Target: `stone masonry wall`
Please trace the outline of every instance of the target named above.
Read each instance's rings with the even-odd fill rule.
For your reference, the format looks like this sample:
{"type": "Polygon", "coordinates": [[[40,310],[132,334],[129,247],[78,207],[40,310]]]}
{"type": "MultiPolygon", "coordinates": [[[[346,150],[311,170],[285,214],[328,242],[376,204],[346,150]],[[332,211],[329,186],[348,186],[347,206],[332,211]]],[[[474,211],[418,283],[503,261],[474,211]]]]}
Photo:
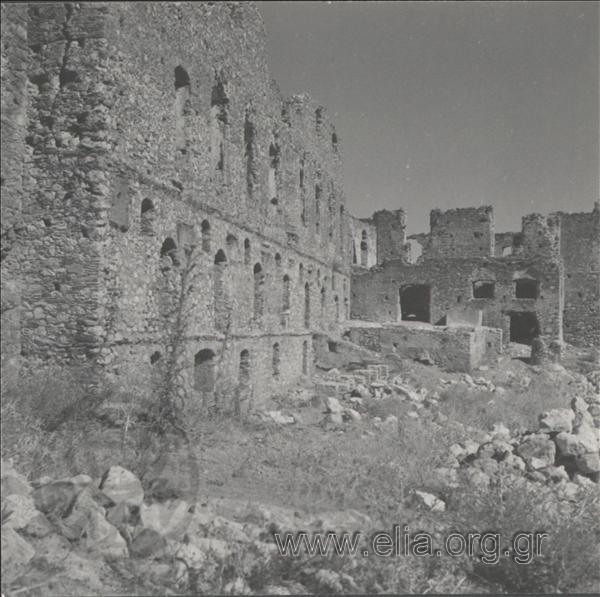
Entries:
{"type": "Polygon", "coordinates": [[[600,204],[596,203],[591,213],[556,213],[560,220],[561,233],[560,240],[560,251],[564,262],[565,270],[564,336],[566,341],[577,345],[588,346],[600,346],[600,204]]]}
{"type": "Polygon", "coordinates": [[[430,217],[430,235],[426,246],[423,252],[424,259],[486,257],[494,255],[494,230],[493,209],[488,206],[477,208],[465,208],[448,210],[444,212],[437,210],[432,210],[430,217]]]}
{"type": "Polygon", "coordinates": [[[23,180],[23,166],[25,151],[27,95],[27,73],[29,57],[27,42],[27,5],[10,6],[1,4],[1,82],[2,86],[1,105],[1,176],[0,180],[1,194],[1,309],[2,325],[1,344],[3,387],[13,385],[18,372],[21,349],[20,333],[21,275],[21,258],[16,239],[23,229],[22,210],[23,180]]]}
{"type": "Polygon", "coordinates": [[[557,338],[562,338],[562,298],[561,289],[562,267],[560,262],[538,259],[504,258],[506,259],[474,259],[430,260],[414,265],[393,261],[361,274],[355,273],[352,282],[351,315],[354,319],[384,322],[400,321],[400,290],[409,285],[422,284],[430,286],[430,323],[444,326],[446,313],[460,305],[482,310],[484,326],[502,329],[506,342],[510,336],[510,313],[533,312],[537,315],[542,333],[557,338]],[[538,280],[538,298],[516,298],[516,280],[524,278],[538,280]],[[473,298],[474,283],[481,281],[491,282],[494,286],[494,296],[490,298],[473,298]]]}
{"type": "MultiPolygon", "coordinates": [[[[165,340],[173,323],[184,269],[193,264],[192,287],[185,290],[187,375],[191,386],[199,386],[195,362],[210,350],[218,378],[234,385],[240,375],[253,388],[255,401],[310,371],[312,331],[332,331],[349,313],[349,275],[351,264],[351,217],[345,211],[341,183],[339,138],[324,109],[304,95],[283,99],[267,71],[264,25],[254,5],[245,3],[183,3],[51,3],[7,8],[6,33],[24,39],[25,25],[29,48],[22,123],[5,154],[26,165],[23,186],[24,233],[19,236],[19,273],[12,277],[23,280],[21,338],[26,362],[95,362],[110,376],[125,379],[134,371],[148,371],[165,356],[165,340]]],[[[18,43],[3,47],[3,61],[15,59],[18,43]]]]}

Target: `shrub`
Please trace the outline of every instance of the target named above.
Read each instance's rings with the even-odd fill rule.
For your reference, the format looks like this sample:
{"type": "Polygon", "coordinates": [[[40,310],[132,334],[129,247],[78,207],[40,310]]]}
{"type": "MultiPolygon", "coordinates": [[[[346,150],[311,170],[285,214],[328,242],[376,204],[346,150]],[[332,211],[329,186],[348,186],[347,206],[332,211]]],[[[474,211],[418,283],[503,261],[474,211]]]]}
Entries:
{"type": "Polygon", "coordinates": [[[463,562],[473,575],[505,591],[519,593],[541,593],[554,592],[571,593],[589,590],[594,584],[597,591],[600,578],[598,540],[600,536],[599,497],[595,491],[582,489],[577,501],[573,502],[560,500],[555,489],[526,481],[522,478],[506,476],[500,477],[489,492],[464,486],[454,493],[451,503],[457,530],[463,534],[474,531],[499,533],[502,544],[499,561],[495,564],[486,564],[478,560],[463,562]],[[518,533],[531,533],[545,532],[549,535],[542,543],[541,556],[534,555],[530,563],[517,563],[512,556],[508,557],[502,555],[505,546],[512,550],[512,538],[518,533]]]}

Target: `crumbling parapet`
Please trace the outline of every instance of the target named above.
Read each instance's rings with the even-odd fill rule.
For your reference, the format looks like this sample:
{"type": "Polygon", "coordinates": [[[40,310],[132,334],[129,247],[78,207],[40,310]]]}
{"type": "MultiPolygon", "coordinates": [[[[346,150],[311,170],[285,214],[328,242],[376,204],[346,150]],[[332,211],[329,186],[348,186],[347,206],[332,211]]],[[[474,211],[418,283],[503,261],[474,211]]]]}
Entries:
{"type": "Polygon", "coordinates": [[[404,210],[400,209],[395,211],[385,210],[376,211],[373,215],[373,220],[377,233],[377,263],[381,264],[388,260],[397,259],[402,259],[406,253],[406,219],[404,210]]]}
{"type": "Polygon", "coordinates": [[[530,214],[522,217],[523,253],[527,256],[535,256],[539,255],[548,258],[560,259],[560,218],[556,215],[544,216],[540,214],[530,214]]]}
{"type": "Polygon", "coordinates": [[[490,257],[494,255],[494,225],[493,208],[489,206],[474,208],[464,208],[448,210],[444,212],[438,209],[432,210],[430,214],[430,239],[424,255],[424,259],[452,258],[490,257]]]}

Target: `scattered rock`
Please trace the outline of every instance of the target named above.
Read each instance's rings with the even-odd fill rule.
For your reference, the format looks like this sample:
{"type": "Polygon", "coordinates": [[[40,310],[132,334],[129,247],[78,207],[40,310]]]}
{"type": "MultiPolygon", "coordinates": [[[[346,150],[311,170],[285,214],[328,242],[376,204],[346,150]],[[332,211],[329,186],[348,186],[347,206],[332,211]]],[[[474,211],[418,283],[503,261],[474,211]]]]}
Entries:
{"type": "Polygon", "coordinates": [[[2,496],[13,495],[18,495],[29,496],[32,492],[32,488],[24,476],[19,474],[14,471],[10,471],[5,475],[3,474],[1,481],[1,492],[2,496]]]}
{"type": "Polygon", "coordinates": [[[596,429],[583,423],[575,434],[566,432],[562,432],[557,435],[555,439],[559,453],[565,456],[580,456],[589,453],[595,453],[599,450],[598,441],[598,434],[596,429]]]}
{"type": "Polygon", "coordinates": [[[571,432],[575,414],[572,409],[554,409],[550,411],[543,413],[539,416],[539,425],[540,431],[547,433],[571,432]]]}
{"type": "Polygon", "coordinates": [[[341,414],[344,409],[338,399],[330,396],[325,399],[325,404],[326,412],[328,413],[341,414]]]}
{"type": "Polygon", "coordinates": [[[362,418],[360,414],[355,410],[351,408],[346,408],[344,411],[343,415],[347,420],[351,420],[352,421],[357,422],[361,421],[362,418]]]}
{"type": "Polygon", "coordinates": [[[134,537],[129,547],[129,552],[132,558],[148,558],[152,556],[157,557],[163,554],[167,545],[165,538],[161,534],[154,530],[149,528],[142,528],[134,537]]]}
{"type": "Polygon", "coordinates": [[[295,424],[295,419],[293,416],[284,414],[280,411],[268,411],[266,414],[276,423],[282,425],[295,424]]]}
{"type": "Polygon", "coordinates": [[[43,513],[58,518],[62,518],[67,515],[79,491],[74,484],[69,481],[58,481],[43,485],[34,490],[32,494],[36,508],[43,513]]]}
{"type": "Polygon", "coordinates": [[[550,440],[546,434],[534,434],[527,437],[527,439],[517,447],[517,454],[522,457],[526,464],[534,470],[554,465],[556,450],[554,442],[550,440]]]}
{"type": "Polygon", "coordinates": [[[600,454],[597,452],[592,452],[580,455],[575,457],[575,463],[579,471],[586,474],[594,474],[600,472],[600,454]]]}
{"type": "Polygon", "coordinates": [[[30,520],[23,530],[26,535],[36,538],[43,538],[54,532],[54,528],[45,515],[38,511],[35,516],[30,520]]]}
{"type": "Polygon", "coordinates": [[[415,494],[420,502],[432,511],[437,512],[444,512],[446,508],[445,502],[438,498],[433,494],[417,490],[416,489],[415,494]]]}
{"type": "Polygon", "coordinates": [[[3,585],[14,581],[25,572],[29,563],[35,555],[35,551],[31,545],[21,537],[17,533],[14,529],[3,525],[1,536],[1,562],[3,581],[3,585]]]}
{"type": "Polygon", "coordinates": [[[121,466],[112,466],[104,475],[100,484],[100,488],[113,502],[117,503],[124,502],[136,506],[141,505],[144,495],[142,485],[135,475],[121,466]]]}
{"type": "Polygon", "coordinates": [[[7,516],[2,523],[2,528],[22,529],[28,525],[30,521],[34,519],[39,513],[36,509],[32,498],[27,495],[12,494],[3,498],[2,503],[3,516],[7,516]]]}
{"type": "Polygon", "coordinates": [[[186,501],[178,499],[167,501],[163,503],[154,503],[150,505],[142,504],[140,511],[141,522],[144,527],[154,530],[164,537],[175,539],[181,539],[186,531],[189,523],[193,517],[193,509],[186,501]]]}

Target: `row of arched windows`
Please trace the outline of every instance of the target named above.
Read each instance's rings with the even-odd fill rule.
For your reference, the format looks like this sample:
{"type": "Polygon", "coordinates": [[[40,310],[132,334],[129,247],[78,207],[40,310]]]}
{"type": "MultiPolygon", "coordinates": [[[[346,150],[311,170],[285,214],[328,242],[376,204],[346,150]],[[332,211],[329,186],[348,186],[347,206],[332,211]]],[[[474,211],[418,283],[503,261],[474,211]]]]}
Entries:
{"type": "MultiPolygon", "coordinates": [[[[204,395],[212,394],[215,390],[217,358],[215,353],[212,349],[206,348],[198,351],[194,357],[194,365],[193,384],[195,390],[204,395]]],[[[243,349],[239,355],[238,382],[241,386],[250,386],[252,379],[252,364],[251,352],[247,349],[243,349]]],[[[275,342],[272,347],[271,372],[274,379],[281,376],[281,348],[279,342],[275,342]]],[[[310,360],[309,342],[305,340],[302,347],[302,374],[309,374],[310,360]]],[[[158,351],[151,355],[150,362],[153,366],[162,358],[158,351]]]]}

